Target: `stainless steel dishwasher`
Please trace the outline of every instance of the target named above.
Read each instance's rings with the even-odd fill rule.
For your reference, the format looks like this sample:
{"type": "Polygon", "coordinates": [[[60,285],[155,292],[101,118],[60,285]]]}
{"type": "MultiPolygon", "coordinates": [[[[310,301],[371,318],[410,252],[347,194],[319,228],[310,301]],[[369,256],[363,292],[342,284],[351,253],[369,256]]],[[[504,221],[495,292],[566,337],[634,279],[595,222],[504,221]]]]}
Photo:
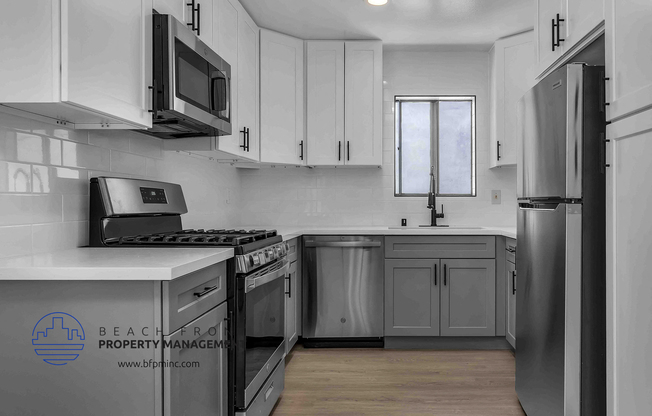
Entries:
{"type": "Polygon", "coordinates": [[[309,347],[342,346],[382,346],[384,303],[383,299],[384,283],[383,265],[384,253],[384,236],[306,236],[304,240],[303,332],[304,346],[309,347]]]}

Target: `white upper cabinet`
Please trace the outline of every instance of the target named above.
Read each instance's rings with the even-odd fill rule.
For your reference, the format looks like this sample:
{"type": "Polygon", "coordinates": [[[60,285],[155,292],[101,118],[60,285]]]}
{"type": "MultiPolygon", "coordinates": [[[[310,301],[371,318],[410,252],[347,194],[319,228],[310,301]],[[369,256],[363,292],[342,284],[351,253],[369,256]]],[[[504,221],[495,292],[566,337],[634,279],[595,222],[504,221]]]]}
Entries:
{"type": "Polygon", "coordinates": [[[378,41],[307,41],[307,55],[307,94],[307,142],[308,164],[315,166],[378,166],[382,164],[382,43],[378,41]]]}
{"type": "Polygon", "coordinates": [[[237,0],[215,0],[214,9],[214,44],[219,55],[231,65],[231,102],[233,111],[231,117],[232,135],[219,137],[217,141],[217,149],[232,156],[236,159],[255,161],[259,161],[258,106],[258,62],[259,30],[257,26],[237,0]]]}
{"type": "Polygon", "coordinates": [[[491,140],[490,153],[490,167],[509,166],[516,166],[517,126],[517,103],[522,97],[533,85],[534,78],[532,74],[535,63],[535,55],[533,34],[531,31],[498,40],[490,52],[490,101],[491,115],[490,124],[491,128],[490,133],[491,140]]]}
{"type": "Polygon", "coordinates": [[[559,14],[561,19],[564,19],[564,8],[565,0],[536,0],[537,24],[535,28],[536,48],[537,61],[539,70],[537,75],[552,65],[562,54],[562,50],[566,45],[565,41],[560,41],[557,47],[557,30],[559,30],[559,36],[564,40],[567,26],[562,22],[558,29],[556,25],[557,14],[559,14]]]}
{"type": "Polygon", "coordinates": [[[382,92],[382,70],[383,66],[382,57],[382,43],[378,41],[346,41],[345,46],[345,147],[342,152],[346,165],[369,166],[382,166],[382,107],[383,101],[382,92]]]}
{"type": "Polygon", "coordinates": [[[214,8],[216,8],[219,0],[154,0],[153,8],[159,13],[171,15],[180,21],[187,24],[188,28],[192,30],[205,44],[215,49],[213,31],[215,30],[213,26],[214,8]]]}
{"type": "Polygon", "coordinates": [[[304,44],[303,40],[264,29],[260,29],[260,161],[266,163],[301,165],[305,164],[306,149],[304,137],[304,44]]]}
{"type": "Polygon", "coordinates": [[[539,78],[544,76],[578,52],[599,34],[605,17],[605,0],[536,0],[537,18],[535,30],[537,65],[537,74],[539,78]]]}
{"type": "Polygon", "coordinates": [[[652,0],[607,0],[606,11],[606,51],[607,73],[607,86],[609,93],[606,98],[610,103],[608,110],[608,119],[612,120],[621,118],[646,108],[652,106],[652,54],[650,50],[652,43],[652,0]]]}
{"type": "Polygon", "coordinates": [[[307,155],[307,161],[309,165],[344,165],[343,147],[344,143],[344,78],[344,55],[345,46],[344,41],[308,41],[306,48],[306,96],[306,122],[307,126],[306,139],[308,144],[307,155]]]}
{"type": "Polygon", "coordinates": [[[0,48],[3,52],[0,70],[3,86],[0,90],[0,102],[24,112],[25,116],[81,129],[106,128],[147,128],[152,126],[151,107],[152,49],[152,0],[91,0],[79,1],[26,0],[4,4],[2,22],[0,26],[0,48]]]}

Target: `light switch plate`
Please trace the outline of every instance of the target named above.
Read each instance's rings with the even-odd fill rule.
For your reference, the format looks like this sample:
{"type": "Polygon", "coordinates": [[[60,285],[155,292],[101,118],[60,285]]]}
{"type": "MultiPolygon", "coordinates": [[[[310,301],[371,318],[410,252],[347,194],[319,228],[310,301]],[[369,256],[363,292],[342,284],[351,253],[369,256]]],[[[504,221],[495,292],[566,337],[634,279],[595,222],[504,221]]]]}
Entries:
{"type": "Polygon", "coordinates": [[[499,190],[492,190],[491,195],[491,200],[492,204],[501,204],[501,191],[499,190]]]}

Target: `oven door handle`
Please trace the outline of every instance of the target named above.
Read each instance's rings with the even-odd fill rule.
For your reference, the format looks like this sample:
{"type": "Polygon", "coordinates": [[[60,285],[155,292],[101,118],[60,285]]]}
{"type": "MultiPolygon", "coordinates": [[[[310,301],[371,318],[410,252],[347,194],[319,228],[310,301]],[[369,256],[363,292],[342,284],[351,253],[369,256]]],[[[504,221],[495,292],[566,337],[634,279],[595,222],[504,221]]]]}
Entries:
{"type": "Polygon", "coordinates": [[[289,269],[289,263],[287,260],[283,260],[283,266],[273,271],[262,276],[246,280],[245,287],[245,294],[257,288],[273,281],[281,277],[285,277],[289,269]]]}

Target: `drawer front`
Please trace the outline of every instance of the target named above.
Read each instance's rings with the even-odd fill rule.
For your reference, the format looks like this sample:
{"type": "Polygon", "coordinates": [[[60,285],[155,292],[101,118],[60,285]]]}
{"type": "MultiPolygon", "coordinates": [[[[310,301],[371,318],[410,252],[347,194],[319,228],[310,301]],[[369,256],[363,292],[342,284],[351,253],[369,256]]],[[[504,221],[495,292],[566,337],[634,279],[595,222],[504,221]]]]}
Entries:
{"type": "Polygon", "coordinates": [[[285,367],[285,360],[281,360],[276,368],[265,383],[249,406],[246,411],[238,412],[235,413],[236,416],[268,416],[271,412],[284,389],[285,367]]]}
{"type": "Polygon", "coordinates": [[[298,237],[288,241],[289,249],[288,256],[288,260],[289,262],[293,262],[297,260],[299,251],[299,239],[298,237]]]}
{"type": "Polygon", "coordinates": [[[506,238],[506,260],[512,263],[515,263],[516,247],[516,239],[506,238]]]}
{"type": "Polygon", "coordinates": [[[163,282],[163,327],[164,335],[170,334],[226,300],[227,291],[226,268],[226,262],[222,262],[170,281],[163,282]]]}
{"type": "Polygon", "coordinates": [[[478,258],[495,258],[495,236],[388,236],[385,240],[385,258],[443,258],[452,259],[461,258],[471,259],[478,258]]]}

